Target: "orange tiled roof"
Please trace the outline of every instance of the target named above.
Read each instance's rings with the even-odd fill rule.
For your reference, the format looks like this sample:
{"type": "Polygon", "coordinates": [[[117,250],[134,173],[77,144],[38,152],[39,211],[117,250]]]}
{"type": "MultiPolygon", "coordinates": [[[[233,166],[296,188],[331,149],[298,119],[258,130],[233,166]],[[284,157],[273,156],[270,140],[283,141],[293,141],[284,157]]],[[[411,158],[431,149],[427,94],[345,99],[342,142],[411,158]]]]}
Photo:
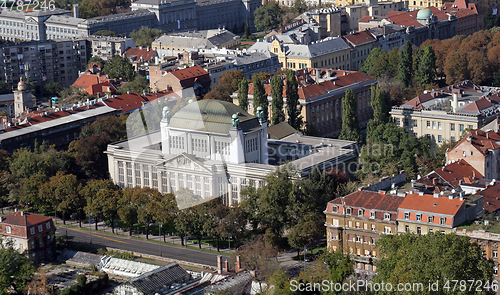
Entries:
{"type": "Polygon", "coordinates": [[[472,178],[478,179],[484,177],[480,172],[470,165],[466,160],[460,160],[454,163],[450,163],[442,168],[440,168],[433,171],[453,187],[459,186],[459,181],[461,180],[467,183],[472,183],[476,181],[472,178]]]}
{"type": "Polygon", "coordinates": [[[107,92],[113,93],[113,94],[118,92],[116,88],[108,81],[106,81],[104,82],[92,85],[86,88],[84,91],[91,95],[95,95],[105,93],[109,93],[107,92]]]}
{"type": "Polygon", "coordinates": [[[145,48],[131,47],[125,53],[126,57],[131,57],[135,56],[135,61],[140,62],[142,58],[143,62],[149,62],[153,60],[154,56],[156,55],[156,51],[154,50],[145,48]]]}
{"type": "Polygon", "coordinates": [[[93,85],[105,82],[105,81],[109,81],[109,78],[100,74],[93,74],[87,71],[84,74],[77,78],[77,79],[72,85],[72,86],[85,89],[92,85],[93,85]]]}
{"type": "Polygon", "coordinates": [[[115,97],[104,100],[103,101],[104,104],[115,109],[120,110],[125,113],[128,113],[134,110],[141,108],[143,104],[148,101],[140,95],[135,92],[132,92],[128,94],[123,94],[115,97]]]}
{"type": "Polygon", "coordinates": [[[169,74],[171,74],[179,80],[182,87],[184,88],[188,88],[193,86],[195,81],[199,81],[201,83],[210,82],[211,80],[209,75],[207,71],[197,64],[196,66],[170,72],[169,74]]]}
{"type": "Polygon", "coordinates": [[[464,138],[451,149],[448,153],[453,150],[460,146],[464,141],[470,141],[471,145],[475,147],[479,151],[484,154],[488,152],[488,149],[492,149],[494,150],[500,148],[500,145],[496,142],[500,142],[500,134],[493,131],[488,131],[486,132],[477,128],[476,130],[470,131],[464,138]]]}
{"type": "Polygon", "coordinates": [[[479,194],[483,196],[483,207],[486,211],[490,212],[494,212],[499,210],[500,208],[500,183],[496,183],[498,184],[493,185],[478,193],[479,194]]]}
{"type": "Polygon", "coordinates": [[[343,36],[343,37],[348,43],[349,44],[353,46],[358,46],[363,44],[373,42],[377,40],[369,33],[369,31],[364,30],[366,31],[360,31],[353,34],[343,36]]]}
{"type": "Polygon", "coordinates": [[[54,225],[51,217],[48,217],[36,214],[25,212],[18,211],[5,216],[0,224],[4,225],[21,226],[26,228],[26,231],[21,235],[15,235],[24,238],[28,238],[32,236],[36,236],[38,234],[53,230],[54,229],[54,225]],[[43,231],[39,232],[38,228],[35,228],[35,234],[31,234],[31,232],[28,228],[39,224],[43,224],[43,231]],[[50,223],[50,227],[48,230],[45,226],[48,221],[50,223]]]}
{"type": "Polygon", "coordinates": [[[436,198],[432,195],[428,194],[419,195],[417,192],[412,194],[408,194],[404,197],[402,202],[399,207],[399,210],[412,210],[416,211],[455,216],[461,207],[465,202],[465,200],[461,200],[458,198],[449,199],[448,197],[443,197],[441,196],[436,198]]]}

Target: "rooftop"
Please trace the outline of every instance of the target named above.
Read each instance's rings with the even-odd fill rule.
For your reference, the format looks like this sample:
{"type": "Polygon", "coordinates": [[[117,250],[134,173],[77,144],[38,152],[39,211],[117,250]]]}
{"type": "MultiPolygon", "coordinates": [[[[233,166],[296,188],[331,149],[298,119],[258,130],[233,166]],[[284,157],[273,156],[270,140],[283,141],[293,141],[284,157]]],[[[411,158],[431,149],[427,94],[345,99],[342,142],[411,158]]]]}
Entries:
{"type": "Polygon", "coordinates": [[[146,9],[136,9],[138,10],[130,11],[126,12],[117,14],[113,14],[105,16],[100,16],[88,19],[87,20],[89,24],[97,24],[99,23],[115,21],[127,19],[134,18],[141,16],[155,16],[155,13],[150,11],[146,9]]]}
{"type": "Polygon", "coordinates": [[[458,198],[440,197],[442,196],[436,197],[430,194],[424,194],[415,193],[411,194],[407,194],[403,201],[399,206],[399,210],[411,210],[430,213],[448,215],[452,216],[456,215],[459,210],[465,202],[465,200],[458,198]]]}
{"type": "Polygon", "coordinates": [[[458,187],[462,183],[472,183],[479,179],[484,177],[480,172],[470,165],[467,161],[463,160],[458,160],[460,161],[453,162],[441,168],[437,169],[432,172],[438,175],[453,188],[458,187]]]}
{"type": "Polygon", "coordinates": [[[464,142],[470,142],[472,146],[473,146],[482,153],[486,155],[489,151],[487,150],[495,150],[500,148],[500,136],[497,132],[491,131],[485,131],[478,129],[470,131],[465,137],[450,150],[446,153],[449,153],[454,150],[458,148],[464,142]]]}
{"type": "Polygon", "coordinates": [[[483,200],[483,207],[486,211],[491,212],[495,212],[499,210],[500,208],[500,183],[496,183],[495,185],[488,187],[484,190],[478,193],[484,197],[483,200]]]}

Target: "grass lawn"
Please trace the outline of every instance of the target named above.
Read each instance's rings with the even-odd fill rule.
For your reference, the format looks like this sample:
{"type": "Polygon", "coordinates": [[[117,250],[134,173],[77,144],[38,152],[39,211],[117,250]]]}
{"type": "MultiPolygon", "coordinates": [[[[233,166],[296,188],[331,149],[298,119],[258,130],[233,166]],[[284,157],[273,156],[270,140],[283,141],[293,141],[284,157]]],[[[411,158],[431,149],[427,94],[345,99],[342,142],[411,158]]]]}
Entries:
{"type": "MultiPolygon", "coordinates": [[[[324,252],[322,253],[326,253],[327,252],[327,248],[326,246],[324,247],[320,247],[312,249],[312,252],[309,248],[308,251],[307,250],[306,254],[311,255],[316,255],[320,250],[324,252]]],[[[304,253],[299,254],[301,255],[297,255],[293,257],[293,259],[299,261],[303,261],[304,259],[304,253]]]]}

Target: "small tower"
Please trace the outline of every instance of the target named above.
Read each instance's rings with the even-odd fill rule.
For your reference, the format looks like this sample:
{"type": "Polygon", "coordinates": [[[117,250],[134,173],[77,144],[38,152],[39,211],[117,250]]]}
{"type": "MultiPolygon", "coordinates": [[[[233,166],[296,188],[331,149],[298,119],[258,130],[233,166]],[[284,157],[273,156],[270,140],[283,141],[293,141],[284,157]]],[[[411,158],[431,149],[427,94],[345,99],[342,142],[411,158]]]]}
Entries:
{"type": "Polygon", "coordinates": [[[33,106],[32,97],[31,99],[32,95],[30,90],[26,84],[23,79],[23,77],[20,77],[20,80],[17,86],[17,90],[14,90],[14,114],[16,118],[22,115],[25,109],[33,106]]]}

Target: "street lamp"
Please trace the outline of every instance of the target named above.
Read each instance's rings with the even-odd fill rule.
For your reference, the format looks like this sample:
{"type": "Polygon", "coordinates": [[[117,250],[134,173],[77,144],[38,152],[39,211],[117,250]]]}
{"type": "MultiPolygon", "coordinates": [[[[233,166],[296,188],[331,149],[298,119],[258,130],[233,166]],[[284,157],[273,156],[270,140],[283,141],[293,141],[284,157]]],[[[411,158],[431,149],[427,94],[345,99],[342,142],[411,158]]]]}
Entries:
{"type": "Polygon", "coordinates": [[[162,224],[159,224],[159,236],[160,252],[160,256],[162,256],[161,240],[161,230],[162,224]]]}

